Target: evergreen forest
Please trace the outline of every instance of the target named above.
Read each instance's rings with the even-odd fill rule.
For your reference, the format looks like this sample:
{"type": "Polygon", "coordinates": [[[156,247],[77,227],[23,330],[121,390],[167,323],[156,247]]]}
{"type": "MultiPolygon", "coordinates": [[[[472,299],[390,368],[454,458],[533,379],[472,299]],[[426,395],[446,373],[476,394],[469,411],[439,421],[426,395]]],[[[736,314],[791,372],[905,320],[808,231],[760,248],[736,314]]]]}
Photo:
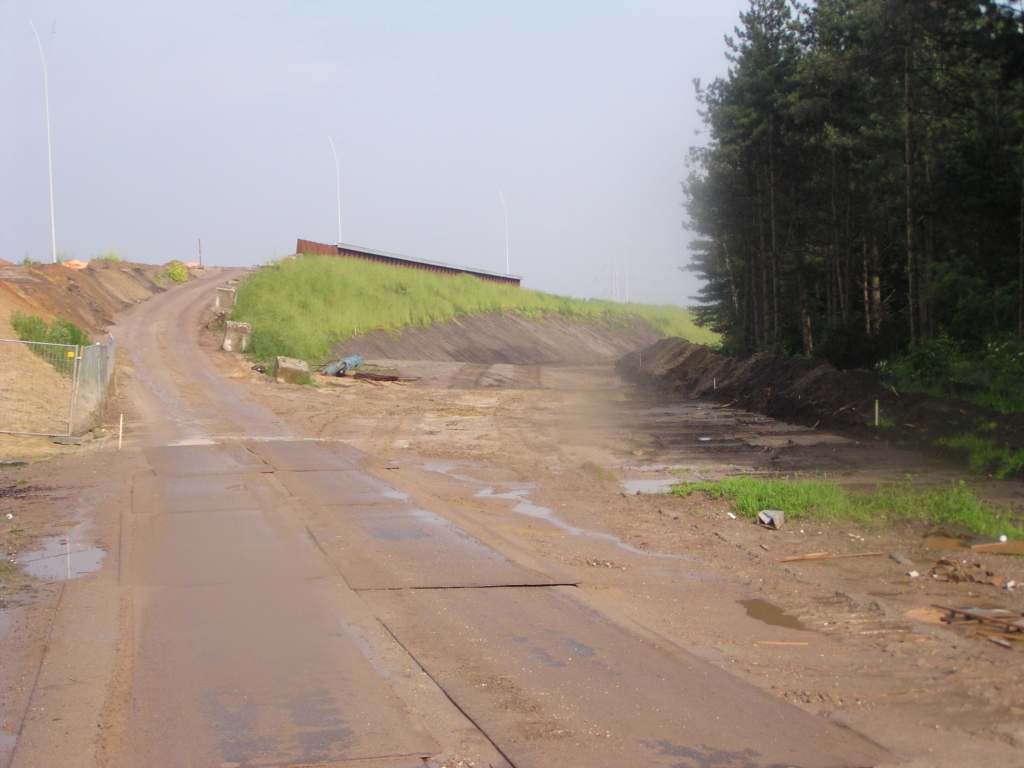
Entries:
{"type": "Polygon", "coordinates": [[[729,75],[697,88],[708,141],[690,152],[690,175],[684,183],[688,229],[695,233],[690,267],[704,280],[699,297],[698,322],[722,334],[726,351],[814,356],[846,368],[870,368],[910,360],[925,379],[941,380],[959,360],[968,367],[996,356],[1002,387],[1021,391],[1024,372],[1024,14],[1021,3],[962,0],[819,0],[811,6],[784,0],[753,0],[727,44],[729,75]]]}

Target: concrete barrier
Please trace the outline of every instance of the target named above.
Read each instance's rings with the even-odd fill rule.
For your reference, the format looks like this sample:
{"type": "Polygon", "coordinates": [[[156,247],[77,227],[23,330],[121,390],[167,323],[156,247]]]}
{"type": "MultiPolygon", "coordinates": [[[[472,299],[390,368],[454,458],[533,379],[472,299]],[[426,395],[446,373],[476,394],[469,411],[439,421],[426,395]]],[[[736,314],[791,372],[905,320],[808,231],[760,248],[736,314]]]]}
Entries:
{"type": "Polygon", "coordinates": [[[215,301],[214,308],[219,310],[230,311],[235,307],[236,291],[234,287],[218,287],[215,301]]]}
{"type": "Polygon", "coordinates": [[[310,377],[310,373],[308,365],[306,361],[282,356],[278,356],[275,360],[272,372],[273,377],[278,381],[287,383],[298,384],[306,383],[310,377]]]}
{"type": "Polygon", "coordinates": [[[222,349],[229,352],[245,352],[248,348],[251,336],[251,327],[249,323],[230,321],[225,321],[225,333],[222,345],[222,349]]]}

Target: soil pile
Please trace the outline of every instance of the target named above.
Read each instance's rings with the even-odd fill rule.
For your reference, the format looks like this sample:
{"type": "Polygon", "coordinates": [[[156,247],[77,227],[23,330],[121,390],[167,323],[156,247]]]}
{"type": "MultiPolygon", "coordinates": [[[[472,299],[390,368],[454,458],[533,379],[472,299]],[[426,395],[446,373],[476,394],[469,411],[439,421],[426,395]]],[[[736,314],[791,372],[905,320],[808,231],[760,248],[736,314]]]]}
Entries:
{"type": "Polygon", "coordinates": [[[459,317],[448,323],[435,323],[427,328],[406,328],[396,335],[378,331],[348,340],[332,347],[338,357],[358,354],[366,358],[381,358],[399,360],[440,361],[488,364],[538,365],[543,364],[584,364],[612,361],[628,352],[646,347],[662,337],[661,333],[641,317],[629,317],[621,322],[605,323],[594,320],[574,320],[558,315],[550,315],[540,320],[532,320],[510,313],[503,315],[483,313],[459,317]]]}
{"type": "Polygon", "coordinates": [[[93,332],[101,331],[113,322],[114,313],[141,301],[165,289],[159,276],[162,267],[124,262],[93,261],[84,269],[71,269],[59,264],[22,266],[0,265],[0,338],[15,338],[8,323],[11,312],[16,311],[41,317],[48,322],[57,317],[93,332]]]}
{"type": "Polygon", "coordinates": [[[1012,451],[1024,450],[1024,413],[1005,414],[952,398],[937,398],[922,394],[898,392],[878,375],[867,371],[841,371],[822,361],[780,357],[765,354],[731,357],[678,338],[668,338],[622,357],[617,363],[617,371],[625,379],[657,391],[735,405],[785,421],[810,426],[816,425],[861,437],[885,437],[910,442],[922,447],[941,447],[939,440],[979,432],[997,445],[1012,451]],[[874,408],[877,400],[884,427],[874,428],[874,408]]]}

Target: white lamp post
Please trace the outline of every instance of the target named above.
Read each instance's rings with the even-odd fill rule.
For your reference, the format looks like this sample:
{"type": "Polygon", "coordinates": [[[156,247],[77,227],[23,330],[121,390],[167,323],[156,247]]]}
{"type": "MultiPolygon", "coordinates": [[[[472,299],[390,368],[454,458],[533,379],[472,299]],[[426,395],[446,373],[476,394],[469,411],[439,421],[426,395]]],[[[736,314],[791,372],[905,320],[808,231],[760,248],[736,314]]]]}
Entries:
{"type": "Polygon", "coordinates": [[[510,274],[509,257],[509,247],[508,226],[507,207],[506,207],[503,195],[499,188],[499,194],[503,207],[505,222],[506,259],[506,274],[510,274]]]}
{"type": "MultiPolygon", "coordinates": [[[[37,43],[42,61],[44,77],[44,89],[46,116],[49,184],[50,215],[51,221],[51,251],[53,264],[57,262],[55,234],[54,200],[53,195],[52,162],[49,104],[48,93],[48,76],[46,55],[43,50],[40,39],[33,24],[30,20],[30,25],[37,43]]],[[[46,53],[48,53],[50,42],[55,31],[55,20],[48,41],[46,53]]]]}
{"type": "Polygon", "coordinates": [[[336,150],[330,135],[328,135],[329,142],[334,156],[336,171],[337,201],[338,244],[342,243],[341,216],[340,185],[340,170],[336,150]]]}

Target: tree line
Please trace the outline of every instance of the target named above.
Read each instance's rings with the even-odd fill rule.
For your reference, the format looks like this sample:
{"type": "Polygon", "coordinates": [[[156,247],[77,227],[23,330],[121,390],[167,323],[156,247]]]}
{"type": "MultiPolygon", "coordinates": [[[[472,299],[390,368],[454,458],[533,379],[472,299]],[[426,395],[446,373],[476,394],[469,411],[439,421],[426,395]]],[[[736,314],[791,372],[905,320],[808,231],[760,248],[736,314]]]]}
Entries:
{"type": "Polygon", "coordinates": [[[690,151],[690,175],[684,183],[688,228],[696,234],[690,267],[704,280],[699,296],[698,320],[722,334],[727,349],[822,357],[842,366],[865,366],[940,336],[968,348],[1011,335],[1024,339],[1024,9],[1021,4],[972,0],[820,0],[812,6],[780,0],[752,0],[733,36],[726,39],[729,74],[705,86],[696,84],[709,142],[690,151]]]}

